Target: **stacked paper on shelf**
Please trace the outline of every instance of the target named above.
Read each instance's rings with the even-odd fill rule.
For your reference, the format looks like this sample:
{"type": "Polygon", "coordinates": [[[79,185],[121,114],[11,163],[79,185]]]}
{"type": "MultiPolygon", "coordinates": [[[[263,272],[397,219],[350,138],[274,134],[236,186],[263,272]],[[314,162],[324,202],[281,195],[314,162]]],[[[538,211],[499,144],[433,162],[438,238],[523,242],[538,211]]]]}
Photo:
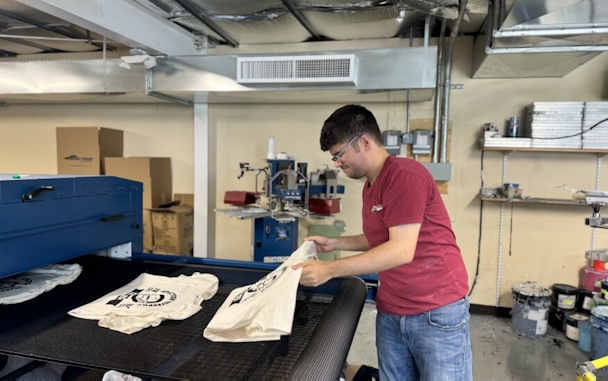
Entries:
{"type": "Polygon", "coordinates": [[[524,136],[532,138],[532,148],[553,148],[576,149],[582,147],[582,140],[581,135],[583,119],[584,102],[534,102],[526,107],[525,121],[524,126],[524,136]]]}
{"type": "Polygon", "coordinates": [[[582,149],[608,149],[608,121],[600,124],[594,127],[596,124],[604,119],[608,118],[608,102],[585,102],[585,110],[583,118],[582,131],[584,132],[582,135],[582,149]]]}
{"type": "Polygon", "coordinates": [[[480,143],[482,148],[490,148],[494,147],[499,148],[503,147],[520,148],[528,148],[532,147],[532,139],[528,138],[499,137],[492,137],[484,139],[480,139],[480,143]]]}

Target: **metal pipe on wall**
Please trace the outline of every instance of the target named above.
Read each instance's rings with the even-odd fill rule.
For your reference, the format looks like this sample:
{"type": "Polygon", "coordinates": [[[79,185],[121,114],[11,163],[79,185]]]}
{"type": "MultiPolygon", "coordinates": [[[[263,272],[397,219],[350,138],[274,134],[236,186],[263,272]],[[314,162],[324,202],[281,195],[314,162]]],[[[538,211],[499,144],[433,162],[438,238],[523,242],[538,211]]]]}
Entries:
{"type": "Polygon", "coordinates": [[[452,28],[446,54],[445,78],[443,107],[442,124],[442,140],[441,159],[441,163],[445,163],[447,156],[447,146],[449,111],[449,105],[451,85],[451,67],[454,47],[460,24],[466,11],[468,0],[460,0],[459,5],[459,15],[452,28]]]}
{"type": "Polygon", "coordinates": [[[446,29],[446,20],[444,17],[441,22],[441,28],[438,46],[436,80],[435,108],[434,123],[434,128],[433,151],[432,162],[437,164],[439,155],[440,125],[442,104],[441,102],[443,95],[443,52],[444,36],[446,29]]]}

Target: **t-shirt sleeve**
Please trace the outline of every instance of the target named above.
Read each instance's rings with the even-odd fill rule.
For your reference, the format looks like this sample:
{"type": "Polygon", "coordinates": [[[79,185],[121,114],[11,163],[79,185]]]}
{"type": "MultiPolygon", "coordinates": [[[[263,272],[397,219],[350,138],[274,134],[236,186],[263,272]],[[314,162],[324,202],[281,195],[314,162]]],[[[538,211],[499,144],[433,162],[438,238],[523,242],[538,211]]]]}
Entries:
{"type": "Polygon", "coordinates": [[[382,203],[384,211],[383,223],[389,228],[400,225],[418,223],[422,223],[427,203],[427,200],[430,194],[428,183],[424,178],[414,173],[401,170],[403,171],[395,171],[389,179],[385,187],[382,198],[382,203]]]}

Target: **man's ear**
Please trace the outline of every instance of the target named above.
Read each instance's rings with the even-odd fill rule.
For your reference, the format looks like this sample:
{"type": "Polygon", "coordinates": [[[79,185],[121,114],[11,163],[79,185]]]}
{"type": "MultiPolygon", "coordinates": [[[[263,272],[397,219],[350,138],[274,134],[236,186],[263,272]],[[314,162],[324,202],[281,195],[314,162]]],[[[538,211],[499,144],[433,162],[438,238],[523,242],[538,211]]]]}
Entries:
{"type": "Polygon", "coordinates": [[[371,148],[372,141],[370,136],[366,134],[365,134],[361,136],[361,141],[363,148],[363,149],[368,150],[371,148]]]}

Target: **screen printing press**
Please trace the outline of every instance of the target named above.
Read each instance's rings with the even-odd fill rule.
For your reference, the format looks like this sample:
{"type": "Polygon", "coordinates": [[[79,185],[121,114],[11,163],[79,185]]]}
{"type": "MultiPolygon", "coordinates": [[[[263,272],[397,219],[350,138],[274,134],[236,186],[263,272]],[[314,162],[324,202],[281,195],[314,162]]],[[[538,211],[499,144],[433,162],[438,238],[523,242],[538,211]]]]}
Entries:
{"type": "Polygon", "coordinates": [[[7,355],[101,371],[115,370],[149,379],[338,379],[343,368],[367,294],[365,283],[357,278],[336,279],[319,288],[299,288],[292,333],[278,341],[243,343],[214,343],[204,338],[201,333],[233,288],[254,283],[277,266],[245,262],[142,254],[142,183],[104,176],[20,176],[0,174],[0,279],[45,265],[57,263],[78,263],[83,267],[82,275],[71,284],[59,286],[29,301],[12,305],[0,305],[0,357],[7,355]],[[68,311],[92,301],[126,284],[144,272],[157,275],[174,276],[198,272],[215,274],[220,280],[219,292],[211,299],[203,302],[201,311],[183,321],[166,320],[159,326],[128,335],[99,327],[97,321],[80,319],[69,316],[68,311]],[[91,254],[118,247],[127,248],[131,257],[120,259],[91,254]]]}

